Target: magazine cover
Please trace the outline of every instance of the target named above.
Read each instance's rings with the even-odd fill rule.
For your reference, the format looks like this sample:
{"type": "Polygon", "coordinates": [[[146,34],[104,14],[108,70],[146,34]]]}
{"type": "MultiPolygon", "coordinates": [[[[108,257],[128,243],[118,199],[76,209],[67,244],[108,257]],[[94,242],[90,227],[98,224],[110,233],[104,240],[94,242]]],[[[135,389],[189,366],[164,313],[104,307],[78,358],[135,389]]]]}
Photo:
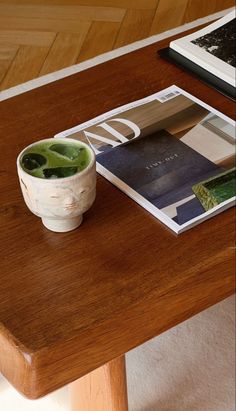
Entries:
{"type": "Polygon", "coordinates": [[[153,95],[111,111],[85,123],[63,132],[54,137],[59,138],[71,137],[89,143],[93,148],[97,156],[97,171],[110,181],[170,228],[177,233],[183,232],[204,220],[234,205],[236,192],[235,147],[236,143],[235,130],[235,122],[174,85],[153,95]]]}
{"type": "Polygon", "coordinates": [[[171,42],[169,47],[185,57],[236,88],[236,49],[235,45],[236,41],[236,12],[235,9],[219,20],[196,32],[171,42]]]}

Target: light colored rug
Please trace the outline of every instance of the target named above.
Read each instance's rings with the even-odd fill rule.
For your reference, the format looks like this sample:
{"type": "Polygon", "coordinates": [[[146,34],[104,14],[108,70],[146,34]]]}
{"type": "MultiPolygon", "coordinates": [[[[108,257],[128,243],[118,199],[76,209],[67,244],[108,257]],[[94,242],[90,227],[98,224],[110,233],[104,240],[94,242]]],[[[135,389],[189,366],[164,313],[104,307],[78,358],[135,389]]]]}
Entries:
{"type": "MultiPolygon", "coordinates": [[[[233,296],[227,299],[137,348],[128,353],[126,357],[129,401],[129,411],[235,411],[235,393],[234,389],[235,379],[235,300],[233,296]]],[[[18,94],[82,70],[157,41],[190,28],[218,18],[227,13],[229,9],[219,13],[156,36],[151,37],[97,57],[88,61],[31,81],[0,93],[0,100],[4,100],[18,94]]],[[[39,400],[33,401],[25,399],[14,390],[4,378],[0,376],[0,411],[69,411],[69,396],[67,386],[39,400]]]]}

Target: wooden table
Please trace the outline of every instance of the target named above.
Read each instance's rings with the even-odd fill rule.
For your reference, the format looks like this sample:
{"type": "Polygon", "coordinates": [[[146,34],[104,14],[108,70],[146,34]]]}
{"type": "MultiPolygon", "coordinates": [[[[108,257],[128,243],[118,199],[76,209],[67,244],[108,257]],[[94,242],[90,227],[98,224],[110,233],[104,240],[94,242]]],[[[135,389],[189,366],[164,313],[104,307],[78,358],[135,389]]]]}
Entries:
{"type": "Polygon", "coordinates": [[[15,167],[17,154],[31,142],[48,137],[118,106],[146,96],[173,84],[177,85],[229,116],[233,117],[235,108],[233,102],[173,65],[157,57],[156,50],[169,44],[169,39],[133,52],[87,70],[2,102],[0,109],[1,149],[0,154],[1,174],[1,223],[0,242],[1,246],[0,303],[0,370],[14,387],[29,398],[37,398],[78,379],[78,385],[71,391],[88,389],[94,378],[106,383],[108,401],[104,407],[74,405],[74,409],[119,411],[127,409],[123,355],[133,348],[232,294],[234,290],[235,215],[233,208],[177,237],[138,205],[104,179],[98,175],[96,203],[86,215],[83,225],[73,232],[61,234],[51,232],[44,228],[40,220],[29,212],[22,199],[15,167]],[[107,365],[92,373],[91,372],[107,363],[107,365]]]}

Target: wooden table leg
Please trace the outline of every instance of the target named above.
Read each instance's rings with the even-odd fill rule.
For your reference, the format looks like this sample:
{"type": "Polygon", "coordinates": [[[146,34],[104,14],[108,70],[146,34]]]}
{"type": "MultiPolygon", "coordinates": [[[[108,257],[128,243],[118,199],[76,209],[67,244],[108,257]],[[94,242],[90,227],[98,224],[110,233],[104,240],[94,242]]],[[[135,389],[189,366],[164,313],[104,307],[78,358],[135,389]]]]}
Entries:
{"type": "Polygon", "coordinates": [[[125,360],[125,356],[122,356],[108,363],[70,384],[71,411],[128,411],[127,389],[126,380],[125,360]]]}

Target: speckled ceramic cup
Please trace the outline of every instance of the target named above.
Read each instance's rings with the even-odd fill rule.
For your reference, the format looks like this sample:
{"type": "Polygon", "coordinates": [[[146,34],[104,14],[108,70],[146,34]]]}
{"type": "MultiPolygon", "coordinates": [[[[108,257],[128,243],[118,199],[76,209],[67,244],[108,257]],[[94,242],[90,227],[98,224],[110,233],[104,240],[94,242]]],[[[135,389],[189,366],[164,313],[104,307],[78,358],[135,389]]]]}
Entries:
{"type": "MultiPolygon", "coordinates": [[[[26,204],[32,213],[41,218],[44,226],[53,231],[58,232],[66,232],[77,228],[82,222],[83,215],[92,205],[95,199],[96,193],[96,166],[95,155],[92,149],[87,144],[71,139],[56,139],[52,138],[39,141],[25,148],[19,155],[17,159],[17,169],[22,193],[26,204]],[[52,175],[48,178],[41,178],[30,174],[33,170],[26,171],[21,160],[26,157],[25,153],[30,154],[31,151],[35,152],[35,147],[40,143],[50,143],[54,146],[70,143],[79,148],[86,150],[87,158],[87,163],[85,167],[82,171],[78,171],[74,174],[67,177],[56,178],[52,175]]],[[[46,169],[51,171],[50,167],[46,169]]]]}

